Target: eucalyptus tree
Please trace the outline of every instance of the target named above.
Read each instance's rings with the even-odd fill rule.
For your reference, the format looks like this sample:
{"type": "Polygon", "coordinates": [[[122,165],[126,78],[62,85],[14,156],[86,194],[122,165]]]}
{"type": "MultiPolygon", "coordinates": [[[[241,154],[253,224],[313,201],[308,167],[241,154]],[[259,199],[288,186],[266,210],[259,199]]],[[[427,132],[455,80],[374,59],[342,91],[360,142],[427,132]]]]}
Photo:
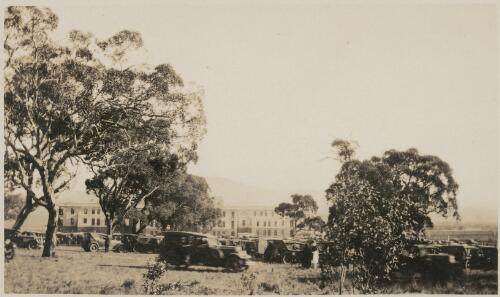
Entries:
{"type": "Polygon", "coordinates": [[[327,237],[332,243],[328,250],[322,267],[324,272],[333,273],[333,267],[339,267],[338,274],[342,289],[348,266],[354,267],[349,273],[354,287],[365,293],[377,291],[391,279],[391,273],[400,266],[399,255],[410,242],[422,239],[426,227],[432,226],[430,214],[450,215],[459,218],[457,201],[456,197],[458,186],[452,174],[452,170],[448,164],[436,156],[420,155],[416,149],[410,149],[406,151],[388,150],[380,157],[373,157],[369,160],[362,161],[350,158],[343,158],[344,162],[334,181],[326,191],[327,199],[332,202],[327,227],[327,237]]]}
{"type": "Polygon", "coordinates": [[[287,216],[292,220],[293,226],[293,233],[296,233],[297,228],[302,229],[307,226],[312,226],[319,222],[316,220],[314,224],[312,219],[310,218],[317,213],[318,207],[317,203],[311,195],[306,195],[294,194],[291,195],[292,203],[284,202],[280,203],[273,211],[283,217],[287,216]]]}
{"type": "Polygon", "coordinates": [[[135,149],[144,153],[145,147],[164,152],[156,154],[183,164],[196,160],[197,143],[204,132],[204,119],[200,95],[173,90],[177,86],[182,86],[182,81],[170,65],[162,64],[151,68],[126,65],[127,53],[142,48],[142,38],[138,32],[124,30],[104,40],[99,40],[89,33],[71,31],[67,43],[58,43],[50,38],[50,33],[57,28],[58,18],[49,8],[25,7],[7,7],[4,21],[5,35],[4,47],[5,51],[4,80],[5,123],[4,138],[8,160],[13,165],[9,167],[10,181],[16,186],[23,187],[28,193],[26,201],[48,209],[48,218],[46,236],[42,256],[47,257],[51,255],[57,223],[56,198],[58,193],[66,189],[75,173],[77,162],[83,162],[99,174],[126,161],[122,157],[130,156],[135,149]]]}

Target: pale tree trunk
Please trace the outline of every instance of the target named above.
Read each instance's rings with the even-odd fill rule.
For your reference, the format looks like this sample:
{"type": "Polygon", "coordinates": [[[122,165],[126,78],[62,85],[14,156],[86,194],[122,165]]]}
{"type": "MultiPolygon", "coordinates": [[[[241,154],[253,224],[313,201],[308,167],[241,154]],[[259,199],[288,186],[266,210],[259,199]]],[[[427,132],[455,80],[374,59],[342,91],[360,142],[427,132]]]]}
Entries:
{"type": "Polygon", "coordinates": [[[30,191],[26,191],[26,200],[24,205],[19,214],[13,227],[14,230],[19,230],[22,226],[31,212],[32,212],[36,209],[35,208],[33,204],[33,193],[30,191]]]}
{"type": "Polygon", "coordinates": [[[52,197],[49,197],[48,202],[46,207],[49,214],[43,250],[42,257],[48,257],[55,256],[56,245],[57,243],[56,237],[57,221],[57,213],[55,205],[52,201],[52,197]]]}
{"type": "Polygon", "coordinates": [[[344,265],[341,265],[340,268],[339,289],[339,295],[342,295],[342,293],[344,285],[346,273],[346,269],[344,265]]]}
{"type": "Polygon", "coordinates": [[[33,204],[34,198],[35,200],[35,195],[32,190],[33,180],[32,171],[28,179],[26,189],[25,187],[26,192],[26,196],[24,205],[19,214],[13,227],[14,230],[19,231],[22,226],[31,212],[35,211],[35,207],[33,204]]]}

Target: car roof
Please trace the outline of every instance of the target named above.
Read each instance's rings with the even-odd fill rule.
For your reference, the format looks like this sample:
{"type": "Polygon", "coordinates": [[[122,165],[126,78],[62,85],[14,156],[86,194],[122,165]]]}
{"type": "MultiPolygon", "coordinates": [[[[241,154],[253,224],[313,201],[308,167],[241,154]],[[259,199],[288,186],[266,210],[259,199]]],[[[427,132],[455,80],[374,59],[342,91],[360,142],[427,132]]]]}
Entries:
{"type": "Polygon", "coordinates": [[[212,238],[217,238],[217,237],[207,234],[200,233],[196,232],[184,231],[167,231],[166,233],[165,231],[165,236],[170,235],[175,235],[194,236],[212,238]]]}

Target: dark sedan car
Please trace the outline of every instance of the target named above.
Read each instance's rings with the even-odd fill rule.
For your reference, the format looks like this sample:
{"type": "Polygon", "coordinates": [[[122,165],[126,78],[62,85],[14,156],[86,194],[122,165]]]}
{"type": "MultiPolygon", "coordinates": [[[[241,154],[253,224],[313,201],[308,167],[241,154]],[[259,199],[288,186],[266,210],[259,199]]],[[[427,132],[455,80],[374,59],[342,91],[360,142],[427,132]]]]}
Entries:
{"type": "Polygon", "coordinates": [[[209,235],[192,232],[166,232],[160,246],[160,258],[167,263],[174,265],[178,267],[183,266],[187,267],[193,265],[202,265],[216,267],[224,267],[232,271],[241,271],[247,269],[250,262],[250,256],[238,246],[225,246],[221,245],[217,238],[209,235]]]}

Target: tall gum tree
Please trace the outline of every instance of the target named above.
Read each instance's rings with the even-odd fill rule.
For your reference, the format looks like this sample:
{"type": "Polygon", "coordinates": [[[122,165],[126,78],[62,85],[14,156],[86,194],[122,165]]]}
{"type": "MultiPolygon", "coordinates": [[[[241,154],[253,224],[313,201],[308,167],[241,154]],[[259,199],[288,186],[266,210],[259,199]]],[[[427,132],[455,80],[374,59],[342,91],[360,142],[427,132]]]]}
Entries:
{"type": "MultiPolygon", "coordinates": [[[[39,191],[28,200],[47,209],[48,213],[46,236],[42,256],[49,257],[52,253],[57,220],[56,201],[57,194],[65,189],[75,173],[77,162],[92,164],[105,163],[102,158],[109,156],[110,151],[117,150],[122,139],[135,130],[128,127],[141,127],[133,121],[139,120],[149,125],[175,125],[170,121],[169,113],[175,113],[177,108],[189,105],[180,98],[187,95],[169,92],[169,85],[173,85],[178,78],[169,65],[158,65],[152,71],[140,70],[125,64],[126,53],[142,46],[140,33],[124,30],[105,40],[96,40],[91,34],[74,31],[70,33],[67,44],[59,44],[50,39],[50,32],[57,28],[58,18],[48,8],[26,7],[7,7],[4,20],[5,36],[4,46],[5,52],[4,79],[5,124],[4,139],[9,160],[14,163],[15,183],[28,191],[30,175],[39,191]],[[164,121],[152,114],[142,114],[143,110],[151,111],[154,102],[177,101],[181,103],[161,106],[154,110],[163,112],[164,121]],[[111,137],[121,136],[120,142],[111,137]],[[34,168],[31,173],[27,168],[34,168]]],[[[186,133],[194,131],[205,118],[196,116],[190,117],[184,114],[191,122],[175,133],[186,133]]],[[[186,156],[192,158],[197,144],[189,141],[187,145],[173,145],[186,156]]],[[[189,106],[190,112],[197,113],[201,108],[201,104],[189,106]]],[[[142,144],[146,145],[154,140],[146,140],[142,144]]],[[[171,139],[179,141],[180,137],[171,139]]],[[[129,148],[135,148],[132,143],[129,148]]]]}
{"type": "MultiPolygon", "coordinates": [[[[459,218],[457,201],[456,197],[458,185],[454,179],[450,166],[437,156],[420,155],[416,149],[409,149],[405,151],[388,150],[381,156],[362,161],[354,159],[352,150],[344,150],[345,154],[338,159],[343,162],[340,170],[331,186],[326,190],[327,198],[332,204],[327,225],[327,237],[332,243],[327,252],[327,260],[322,265],[323,274],[331,274],[336,266],[340,268],[338,272],[341,291],[349,264],[354,268],[349,273],[354,287],[364,293],[375,292],[390,280],[391,272],[399,268],[399,256],[409,243],[423,239],[425,227],[432,226],[430,215],[434,213],[447,216],[451,213],[455,218],[459,218]]],[[[340,151],[346,147],[346,142],[338,141],[334,145],[341,144],[340,151]]]]}

